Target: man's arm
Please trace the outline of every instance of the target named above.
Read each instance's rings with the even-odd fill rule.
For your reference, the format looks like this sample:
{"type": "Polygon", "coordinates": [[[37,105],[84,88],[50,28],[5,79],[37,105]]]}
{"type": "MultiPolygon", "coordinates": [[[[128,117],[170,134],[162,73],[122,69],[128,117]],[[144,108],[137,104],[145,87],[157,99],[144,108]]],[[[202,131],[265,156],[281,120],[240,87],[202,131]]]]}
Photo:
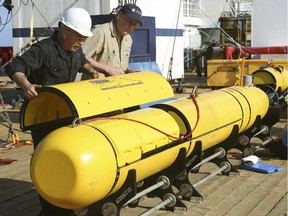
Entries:
{"type": "Polygon", "coordinates": [[[24,73],[20,72],[14,72],[12,76],[12,80],[22,89],[23,89],[24,96],[30,100],[38,96],[36,89],[37,88],[41,87],[41,85],[33,84],[30,83],[26,77],[24,73]]]}
{"type": "Polygon", "coordinates": [[[111,76],[124,74],[124,71],[121,69],[112,67],[108,65],[100,63],[96,61],[92,58],[90,57],[88,60],[94,68],[96,70],[108,76],[111,76]]]}
{"type": "Polygon", "coordinates": [[[100,78],[101,76],[101,74],[97,71],[96,71],[92,65],[92,63],[91,65],[88,61],[88,63],[84,64],[82,68],[81,69],[82,73],[84,73],[90,77],[91,78],[100,78]]]}
{"type": "MultiPolygon", "coordinates": [[[[36,88],[42,87],[41,85],[37,84],[32,84],[28,81],[27,77],[32,74],[35,70],[41,67],[43,60],[43,52],[40,46],[36,43],[20,56],[14,57],[14,58],[5,68],[5,70],[12,81],[14,81],[23,91],[24,96],[28,99],[30,100],[34,98],[38,95],[36,88]]],[[[43,83],[40,80],[39,83],[43,83]]]]}

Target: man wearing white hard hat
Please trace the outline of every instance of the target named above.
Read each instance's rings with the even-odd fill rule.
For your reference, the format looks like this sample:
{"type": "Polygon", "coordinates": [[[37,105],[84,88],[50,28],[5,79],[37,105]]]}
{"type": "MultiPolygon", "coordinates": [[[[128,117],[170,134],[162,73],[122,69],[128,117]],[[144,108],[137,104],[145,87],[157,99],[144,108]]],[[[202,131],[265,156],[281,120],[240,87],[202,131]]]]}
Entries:
{"type": "Polygon", "coordinates": [[[38,87],[63,83],[71,82],[75,80],[78,71],[89,74],[93,76],[97,73],[86,59],[81,47],[86,38],[91,37],[92,33],[90,30],[92,23],[89,13],[85,10],[81,8],[69,8],[64,14],[59,23],[59,30],[55,30],[50,38],[45,39],[34,44],[24,53],[20,56],[15,57],[5,69],[10,78],[23,89],[24,96],[28,99],[32,99],[38,95],[36,90],[38,87]]]}
{"type": "MultiPolygon", "coordinates": [[[[59,22],[59,29],[54,31],[52,36],[50,38],[44,39],[34,44],[24,53],[20,56],[15,57],[5,68],[8,75],[16,84],[22,88],[25,99],[33,100],[38,94],[36,89],[45,86],[71,82],[75,81],[77,72],[82,72],[90,75],[93,77],[97,77],[97,73],[92,66],[86,59],[81,47],[86,38],[92,36],[92,32],[90,31],[92,23],[91,17],[87,11],[81,8],[70,8],[64,13],[59,22]]],[[[62,209],[52,205],[40,196],[39,197],[42,209],[39,215],[46,216],[51,215],[72,215],[72,210],[62,209]]],[[[54,125],[49,127],[39,127],[31,129],[31,134],[35,149],[38,144],[46,135],[61,125],[54,125]]]]}

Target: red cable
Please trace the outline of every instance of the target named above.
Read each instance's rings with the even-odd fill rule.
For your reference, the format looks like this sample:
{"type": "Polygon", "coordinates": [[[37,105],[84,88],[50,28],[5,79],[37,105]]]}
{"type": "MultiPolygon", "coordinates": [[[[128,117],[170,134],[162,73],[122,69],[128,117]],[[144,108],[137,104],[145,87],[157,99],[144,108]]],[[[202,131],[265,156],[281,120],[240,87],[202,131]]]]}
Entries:
{"type": "Polygon", "coordinates": [[[197,127],[199,121],[200,115],[199,107],[196,100],[195,101],[195,96],[194,94],[190,94],[190,97],[193,102],[195,105],[197,113],[197,120],[195,125],[193,129],[190,133],[183,137],[178,138],[166,133],[165,132],[160,130],[156,128],[155,127],[143,122],[136,120],[127,118],[117,117],[99,117],[91,119],[90,119],[83,121],[83,123],[87,123],[96,120],[124,120],[133,122],[137,123],[142,124],[155,130],[167,136],[168,137],[172,138],[176,140],[183,140],[189,137],[190,135],[191,137],[193,132],[196,128],[196,125],[197,127]]]}
{"type": "Polygon", "coordinates": [[[190,97],[194,104],[196,108],[197,114],[197,118],[196,123],[194,127],[190,133],[188,134],[191,135],[192,135],[192,131],[193,133],[196,128],[198,124],[200,117],[200,110],[197,102],[195,98],[196,97],[195,95],[191,93],[190,96],[190,97]]]}

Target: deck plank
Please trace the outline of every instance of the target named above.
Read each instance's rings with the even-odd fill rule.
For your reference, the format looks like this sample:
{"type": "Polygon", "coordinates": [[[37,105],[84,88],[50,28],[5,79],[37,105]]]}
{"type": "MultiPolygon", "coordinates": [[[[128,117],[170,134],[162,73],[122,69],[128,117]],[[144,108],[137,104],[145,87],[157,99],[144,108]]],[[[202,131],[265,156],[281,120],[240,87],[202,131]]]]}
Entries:
{"type": "Polygon", "coordinates": [[[260,201],[257,205],[247,216],[262,216],[264,212],[265,216],[266,215],[274,208],[287,193],[284,188],[286,185],[282,183],[287,180],[284,177],[283,180],[271,191],[260,201]]]}
{"type": "Polygon", "coordinates": [[[282,197],[282,198],[273,208],[266,216],[287,216],[287,192],[286,190],[286,195],[282,197]],[[283,209],[286,209],[286,213],[283,214],[283,209]]]}

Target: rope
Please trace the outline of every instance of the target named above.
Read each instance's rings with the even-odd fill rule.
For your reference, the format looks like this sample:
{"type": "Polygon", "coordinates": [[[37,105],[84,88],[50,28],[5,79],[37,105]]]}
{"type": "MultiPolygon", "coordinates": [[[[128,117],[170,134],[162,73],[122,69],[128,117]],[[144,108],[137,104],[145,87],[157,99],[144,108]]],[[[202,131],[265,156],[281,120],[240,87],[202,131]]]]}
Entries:
{"type": "Polygon", "coordinates": [[[172,71],[173,59],[175,44],[177,31],[178,29],[179,15],[180,17],[181,4],[182,0],[179,1],[179,6],[177,18],[176,27],[174,37],[172,49],[172,51],[169,63],[168,69],[167,80],[172,80],[172,71]]]}
{"type": "Polygon", "coordinates": [[[37,11],[38,11],[40,15],[46,23],[50,29],[51,28],[52,30],[54,29],[52,28],[51,27],[51,23],[50,25],[49,23],[46,19],[45,17],[40,11],[37,6],[34,2],[35,1],[31,0],[32,4],[32,16],[33,14],[33,8],[35,7],[37,11]]]}

